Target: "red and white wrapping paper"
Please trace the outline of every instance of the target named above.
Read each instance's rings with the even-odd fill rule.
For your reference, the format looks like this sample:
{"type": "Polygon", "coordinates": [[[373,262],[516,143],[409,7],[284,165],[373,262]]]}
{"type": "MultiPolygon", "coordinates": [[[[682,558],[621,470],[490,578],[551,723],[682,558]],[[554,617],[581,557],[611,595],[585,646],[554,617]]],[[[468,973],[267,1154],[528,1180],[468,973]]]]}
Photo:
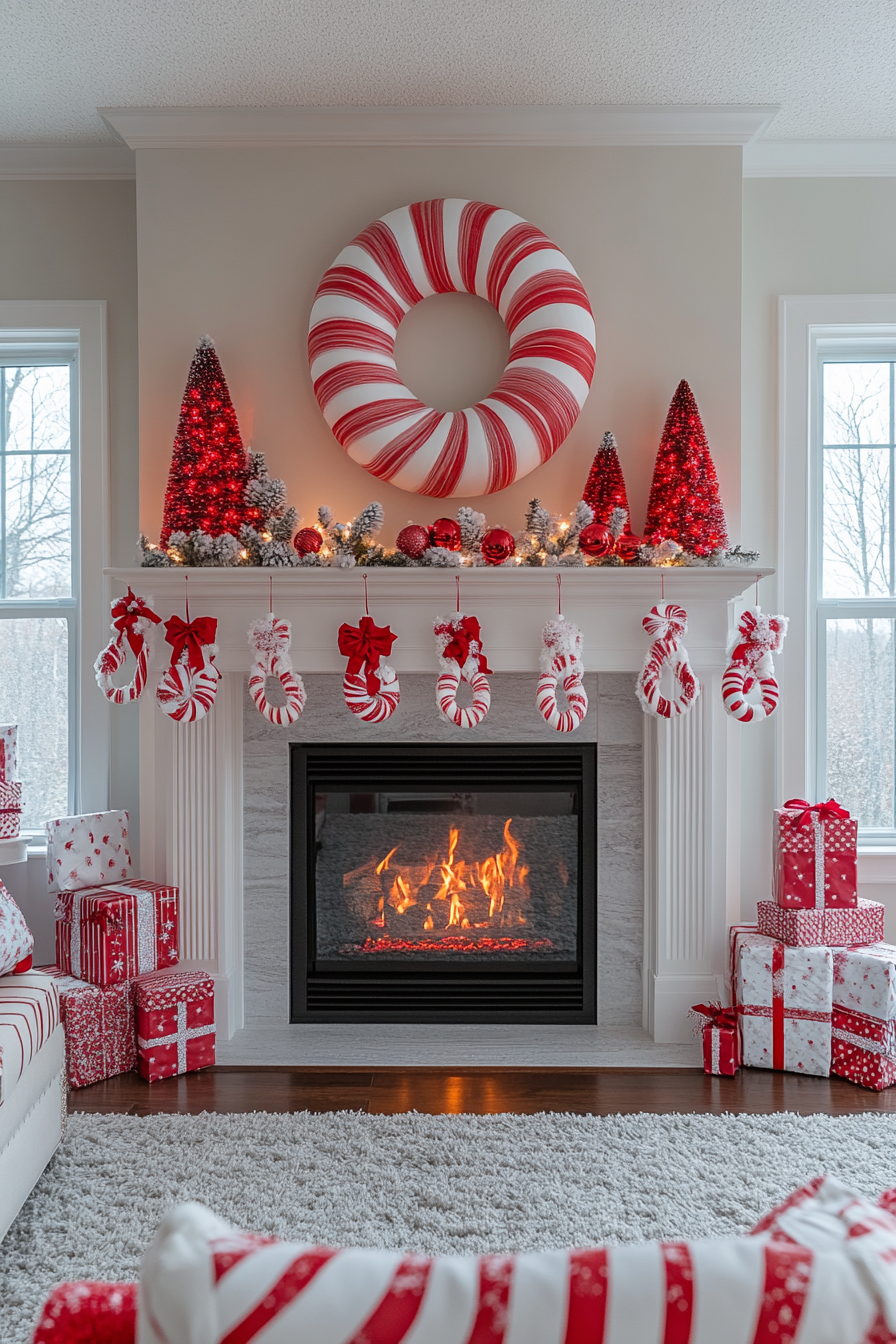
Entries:
{"type": "Polygon", "coordinates": [[[834,955],[832,1044],[832,1072],[868,1088],[880,1090],[896,1083],[896,947],[880,942],[870,946],[839,950],[834,955]]]}
{"type": "Polygon", "coordinates": [[[22,807],[22,785],[19,781],[4,782],[0,781],[0,839],[14,839],[18,837],[20,830],[22,807]]]}
{"type": "Polygon", "coordinates": [[[133,987],[136,1016],[138,1066],[141,1076],[150,1082],[204,1068],[215,1063],[214,983],[212,977],[201,971],[187,971],[153,975],[137,981],[133,987]]]}
{"type": "Polygon", "coordinates": [[[741,1047],[736,1008],[725,1007],[719,1002],[695,1004],[689,1012],[692,1017],[703,1020],[699,1028],[702,1036],[704,1067],[705,1074],[733,1076],[741,1066],[741,1047]]]}
{"type": "Polygon", "coordinates": [[[134,1069],[136,1062],[136,1042],[130,982],[123,981],[107,987],[96,986],[68,975],[55,966],[38,968],[54,980],[59,994],[62,1021],[65,1029],[68,1084],[77,1089],[134,1069]]]}
{"type": "Polygon", "coordinates": [[[128,839],[129,813],[119,810],[104,813],[83,815],[51,820],[46,823],[48,881],[50,891],[62,892],[96,888],[107,884],[131,881],[131,858],[128,839]]]}
{"type": "Polygon", "coordinates": [[[730,930],[734,997],[741,1026],[743,1065],[828,1077],[831,1065],[831,1021],[833,978],[833,952],[827,947],[794,947],[762,935],[751,928],[736,926],[730,930]]]}
{"type": "Polygon", "coordinates": [[[0,725],[0,784],[14,783],[18,781],[17,766],[17,725],[0,725]]]}
{"type": "Polygon", "coordinates": [[[776,810],[774,826],[774,895],[776,903],[784,908],[799,909],[849,908],[857,906],[857,822],[832,800],[827,804],[810,805],[802,800],[791,800],[783,808],[776,810]]]}
{"type": "Polygon", "coordinates": [[[880,903],[859,899],[858,904],[853,908],[785,909],[773,901],[758,901],[757,906],[757,925],[760,933],[794,946],[848,946],[878,942],[884,938],[885,907],[880,903]]]}
{"type": "Polygon", "coordinates": [[[65,973],[95,985],[106,986],[128,980],[157,969],[176,965],[178,960],[178,888],[135,878],[127,884],[57,894],[56,903],[56,963],[65,973]]]}

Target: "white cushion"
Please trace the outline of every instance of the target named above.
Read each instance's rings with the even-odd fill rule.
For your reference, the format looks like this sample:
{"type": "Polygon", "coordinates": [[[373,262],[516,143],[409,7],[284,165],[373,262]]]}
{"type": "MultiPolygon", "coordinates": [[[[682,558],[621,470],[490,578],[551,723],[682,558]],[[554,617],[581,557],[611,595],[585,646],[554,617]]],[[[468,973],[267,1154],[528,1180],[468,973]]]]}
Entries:
{"type": "Polygon", "coordinates": [[[61,1022],[57,986],[49,976],[33,971],[24,974],[0,978],[0,1105],[8,1099],[25,1071],[61,1022]]]}

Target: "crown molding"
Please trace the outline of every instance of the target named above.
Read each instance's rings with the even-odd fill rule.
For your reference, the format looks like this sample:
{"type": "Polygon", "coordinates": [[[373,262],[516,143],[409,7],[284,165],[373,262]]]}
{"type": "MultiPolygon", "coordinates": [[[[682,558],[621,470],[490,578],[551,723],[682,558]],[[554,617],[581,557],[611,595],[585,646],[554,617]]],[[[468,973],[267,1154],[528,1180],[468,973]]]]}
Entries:
{"type": "Polygon", "coordinates": [[[863,140],[763,140],[752,143],[744,148],[744,177],[861,177],[896,175],[896,139],[867,139],[863,140]]]}
{"type": "Polygon", "coordinates": [[[22,179],[27,180],[66,179],[119,180],[135,178],[135,157],[131,150],[121,144],[105,145],[4,145],[0,144],[0,180],[22,179]]]}
{"type": "Polygon", "coordinates": [[[661,145],[745,146],[765,130],[779,110],[776,106],[607,106],[333,107],[277,108],[98,108],[104,122],[131,148],[229,148],[274,146],[429,145],[447,144],[544,146],[661,145]]]}

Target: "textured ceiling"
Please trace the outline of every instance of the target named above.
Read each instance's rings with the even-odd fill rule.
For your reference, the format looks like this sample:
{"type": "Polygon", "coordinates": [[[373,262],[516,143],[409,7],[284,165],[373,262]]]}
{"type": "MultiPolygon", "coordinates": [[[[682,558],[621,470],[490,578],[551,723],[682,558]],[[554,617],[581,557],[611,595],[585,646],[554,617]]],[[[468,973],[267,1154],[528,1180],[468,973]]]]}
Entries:
{"type": "Polygon", "coordinates": [[[99,142],[112,137],[95,112],[97,106],[247,106],[367,104],[781,104],[768,138],[855,138],[896,136],[896,6],[892,0],[209,0],[0,0],[0,142],[99,142]]]}

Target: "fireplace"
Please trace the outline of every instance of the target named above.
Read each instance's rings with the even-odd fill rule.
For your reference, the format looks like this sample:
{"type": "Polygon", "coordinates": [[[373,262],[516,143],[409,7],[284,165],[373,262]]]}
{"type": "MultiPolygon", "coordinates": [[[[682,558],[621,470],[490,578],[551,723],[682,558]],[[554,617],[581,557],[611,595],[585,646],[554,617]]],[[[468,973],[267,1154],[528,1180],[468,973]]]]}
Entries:
{"type": "Polygon", "coordinates": [[[368,1022],[595,1023],[596,1014],[596,749],[593,743],[545,745],[354,744],[310,745],[291,745],[291,1021],[296,1022],[368,1022]]]}

